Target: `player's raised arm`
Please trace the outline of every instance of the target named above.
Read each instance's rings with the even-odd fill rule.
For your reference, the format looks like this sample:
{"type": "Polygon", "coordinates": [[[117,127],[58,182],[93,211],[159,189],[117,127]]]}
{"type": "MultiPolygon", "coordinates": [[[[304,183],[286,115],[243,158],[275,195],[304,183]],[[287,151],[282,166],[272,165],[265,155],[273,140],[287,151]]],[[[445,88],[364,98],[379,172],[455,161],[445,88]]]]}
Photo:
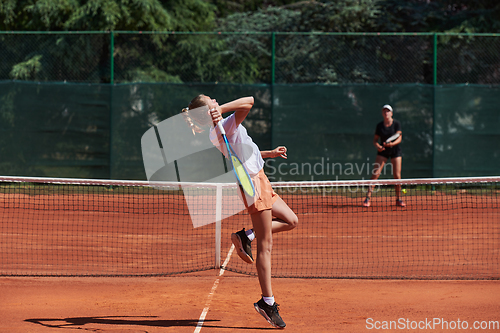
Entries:
{"type": "Polygon", "coordinates": [[[246,117],[254,104],[254,98],[251,96],[247,97],[243,97],[224,104],[219,106],[220,113],[223,114],[223,113],[235,111],[235,117],[236,125],[240,125],[246,117]]]}
{"type": "Polygon", "coordinates": [[[263,159],[268,158],[283,157],[281,158],[287,159],[287,148],[283,146],[281,146],[269,151],[261,151],[261,155],[263,159]]]}

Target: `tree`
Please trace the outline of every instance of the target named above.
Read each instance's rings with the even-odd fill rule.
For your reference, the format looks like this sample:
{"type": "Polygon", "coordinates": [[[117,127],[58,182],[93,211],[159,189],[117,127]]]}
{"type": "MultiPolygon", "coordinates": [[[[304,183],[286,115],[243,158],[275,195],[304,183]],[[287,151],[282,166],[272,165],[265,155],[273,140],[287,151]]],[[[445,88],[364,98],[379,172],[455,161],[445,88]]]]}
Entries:
{"type": "Polygon", "coordinates": [[[58,0],[40,0],[36,1],[28,0],[5,0],[0,3],[0,29],[11,31],[108,31],[116,30],[131,31],[173,31],[178,30],[203,31],[212,29],[214,25],[216,7],[202,0],[169,1],[163,0],[58,0]]]}
{"type": "Polygon", "coordinates": [[[380,6],[385,14],[377,23],[381,31],[414,32],[496,32],[500,29],[500,2],[493,0],[480,1],[468,0],[411,0],[407,1],[389,0],[380,1],[380,6]]]}
{"type": "MultiPolygon", "coordinates": [[[[373,21],[379,14],[376,0],[346,0],[337,2],[304,1],[280,7],[270,7],[255,12],[232,14],[218,24],[222,31],[293,32],[353,32],[370,30],[373,26],[373,21]]],[[[294,35],[278,34],[276,38],[276,49],[275,60],[277,71],[275,77],[277,83],[305,83],[316,82],[333,83],[352,80],[357,80],[365,74],[353,65],[345,73],[341,73],[339,68],[346,65],[344,59],[349,61],[348,54],[342,54],[352,41],[348,38],[327,36],[295,34],[294,35]]],[[[257,81],[264,82],[271,82],[271,48],[270,33],[265,36],[248,34],[244,39],[240,36],[230,35],[226,38],[227,52],[232,54],[231,60],[244,59],[239,61],[250,66],[256,66],[260,75],[257,81]]],[[[351,58],[350,62],[359,63],[360,58],[351,58]]]]}
{"type": "Polygon", "coordinates": [[[217,8],[218,17],[222,19],[230,15],[238,13],[245,13],[254,12],[267,9],[269,7],[280,7],[290,5],[297,3],[303,2],[303,0],[235,0],[231,1],[219,0],[210,0],[217,8]]]}
{"type": "MultiPolygon", "coordinates": [[[[177,31],[181,30],[198,31],[205,31],[213,29],[215,22],[215,7],[202,0],[167,1],[153,0],[57,0],[40,0],[35,2],[28,0],[7,0],[0,3],[0,29],[12,31],[137,31],[177,31]]],[[[6,36],[0,42],[14,63],[8,61],[0,65],[0,76],[13,79],[30,80],[101,82],[109,82],[110,41],[109,36],[101,34],[73,36],[75,35],[18,35],[16,39],[6,36]],[[80,72],[74,74],[75,68],[80,72]]],[[[127,68],[125,77],[129,81],[180,81],[176,77],[168,74],[161,68],[155,65],[147,57],[141,57],[140,65],[136,60],[135,68],[127,68]]],[[[114,51],[119,60],[128,63],[130,56],[137,53],[138,44],[132,41],[122,45],[118,44],[114,51]]],[[[152,38],[153,47],[160,50],[169,50],[176,49],[166,37],[158,35],[152,38]]]]}

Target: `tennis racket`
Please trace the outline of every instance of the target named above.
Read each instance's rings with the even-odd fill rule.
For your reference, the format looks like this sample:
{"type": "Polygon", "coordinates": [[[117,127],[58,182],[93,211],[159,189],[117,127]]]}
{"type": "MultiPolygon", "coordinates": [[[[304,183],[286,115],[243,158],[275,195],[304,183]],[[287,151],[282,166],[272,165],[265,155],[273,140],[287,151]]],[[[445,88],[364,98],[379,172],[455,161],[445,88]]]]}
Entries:
{"type": "Polygon", "coordinates": [[[217,124],[220,131],[226,146],[226,149],[228,153],[228,156],[232,164],[232,168],[237,180],[239,184],[247,195],[251,197],[255,197],[255,189],[252,181],[247,171],[229,143],[226,136],[226,133],[220,121],[217,124]]]}
{"type": "Polygon", "coordinates": [[[399,139],[400,133],[397,133],[388,138],[385,142],[388,143],[395,141],[398,137],[399,139]]]}

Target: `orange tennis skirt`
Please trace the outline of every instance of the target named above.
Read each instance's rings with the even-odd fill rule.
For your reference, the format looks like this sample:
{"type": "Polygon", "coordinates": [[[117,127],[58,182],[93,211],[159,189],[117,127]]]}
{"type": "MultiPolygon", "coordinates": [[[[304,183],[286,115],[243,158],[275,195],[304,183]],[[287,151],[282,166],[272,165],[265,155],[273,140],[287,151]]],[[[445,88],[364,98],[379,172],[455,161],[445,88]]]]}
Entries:
{"type": "Polygon", "coordinates": [[[270,182],[263,169],[261,169],[258,174],[252,177],[252,181],[254,185],[256,193],[258,197],[254,199],[254,203],[248,207],[249,214],[253,214],[262,211],[266,210],[271,209],[273,205],[279,197],[277,193],[273,189],[270,182]]]}

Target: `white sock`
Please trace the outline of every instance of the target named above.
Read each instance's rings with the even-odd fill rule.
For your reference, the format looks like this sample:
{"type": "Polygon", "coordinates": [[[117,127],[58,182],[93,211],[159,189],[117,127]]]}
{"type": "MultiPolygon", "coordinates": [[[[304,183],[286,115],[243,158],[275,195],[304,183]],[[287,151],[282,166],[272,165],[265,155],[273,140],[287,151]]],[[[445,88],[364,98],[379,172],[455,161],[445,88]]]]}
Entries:
{"type": "Polygon", "coordinates": [[[263,299],[268,305],[273,306],[275,302],[274,300],[274,296],[268,297],[263,296],[263,299]]]}
{"type": "Polygon", "coordinates": [[[245,233],[249,240],[252,241],[255,239],[255,236],[253,232],[253,229],[249,229],[251,230],[246,230],[245,233]]]}

